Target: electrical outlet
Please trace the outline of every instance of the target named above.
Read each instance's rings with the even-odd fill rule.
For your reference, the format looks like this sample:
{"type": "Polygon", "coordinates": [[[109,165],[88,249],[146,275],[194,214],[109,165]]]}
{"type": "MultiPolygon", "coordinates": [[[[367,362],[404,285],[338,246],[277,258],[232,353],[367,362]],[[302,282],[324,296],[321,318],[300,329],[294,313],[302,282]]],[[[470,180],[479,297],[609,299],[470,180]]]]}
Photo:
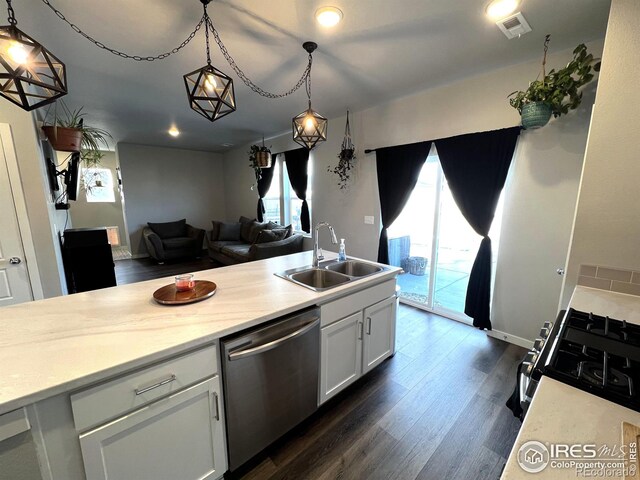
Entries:
{"type": "Polygon", "coordinates": [[[373,225],[374,223],[374,216],[364,216],[364,223],[366,224],[373,225]]]}

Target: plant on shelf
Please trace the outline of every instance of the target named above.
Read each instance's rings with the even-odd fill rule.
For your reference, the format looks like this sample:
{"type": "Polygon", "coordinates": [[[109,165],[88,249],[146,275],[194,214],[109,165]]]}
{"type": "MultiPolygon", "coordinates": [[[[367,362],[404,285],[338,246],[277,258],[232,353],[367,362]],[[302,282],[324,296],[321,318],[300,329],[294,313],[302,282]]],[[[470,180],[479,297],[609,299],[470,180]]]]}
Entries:
{"type": "Polygon", "coordinates": [[[254,172],[256,177],[256,181],[259,181],[262,175],[262,168],[270,168],[272,163],[271,156],[271,152],[270,147],[266,147],[264,144],[264,137],[261,145],[251,145],[249,153],[250,166],[254,169],[254,172]]]}
{"type": "Polygon", "coordinates": [[[102,149],[109,148],[108,138],[112,138],[108,131],[85,124],[85,114],[82,107],[72,111],[63,101],[56,103],[52,121],[47,121],[49,111],[45,117],[42,128],[54,151],[80,152],[80,159],[86,167],[97,166],[104,155],[102,149]],[[61,113],[57,109],[57,103],[61,104],[61,113]]]}
{"type": "Polygon", "coordinates": [[[550,35],[546,35],[544,45],[544,54],[542,64],[542,79],[537,79],[529,84],[528,90],[512,92],[509,96],[510,105],[521,114],[522,126],[527,129],[539,128],[547,124],[552,114],[556,118],[578,107],[582,99],[582,93],[579,89],[594,79],[594,72],[600,72],[600,61],[588,53],[585,44],[580,44],[573,50],[573,60],[568,63],[566,67],[558,70],[553,69],[546,73],[545,68],[550,35]]]}
{"type": "Polygon", "coordinates": [[[328,166],[327,171],[336,175],[339,177],[338,183],[340,189],[346,189],[349,183],[351,171],[354,167],[356,158],[355,151],[355,146],[352,141],[350,129],[349,115],[349,111],[347,111],[347,118],[345,128],[345,132],[340,152],[337,156],[339,160],[338,165],[335,167],[328,166]]]}

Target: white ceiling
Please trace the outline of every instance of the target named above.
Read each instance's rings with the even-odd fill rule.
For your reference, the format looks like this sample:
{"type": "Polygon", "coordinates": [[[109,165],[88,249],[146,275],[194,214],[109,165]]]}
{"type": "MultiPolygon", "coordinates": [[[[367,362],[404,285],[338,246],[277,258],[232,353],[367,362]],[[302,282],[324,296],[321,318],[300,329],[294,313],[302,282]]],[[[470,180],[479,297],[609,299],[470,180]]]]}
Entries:
{"type": "MultiPolygon", "coordinates": [[[[208,10],[229,51],[249,77],[265,89],[276,92],[286,91],[298,80],[308,60],[300,44],[307,39],[320,44],[314,56],[312,101],[315,109],[329,118],[343,114],[347,108],[359,110],[420,90],[540,56],[544,34],[552,33],[551,50],[560,50],[604,36],[610,0],[522,0],[521,9],[534,31],[518,39],[508,40],[483,13],[488,2],[480,0],[213,0],[208,10]],[[314,20],[314,11],[322,5],[336,5],[344,11],[344,20],[334,29],[322,29],[314,20]]],[[[71,30],[40,0],[13,2],[19,27],[48,47],[67,64],[69,93],[65,100],[71,108],[84,104],[88,121],[111,131],[115,141],[224,152],[223,143],[238,145],[289,130],[292,116],[307,108],[304,87],[286,99],[272,100],[255,95],[235,75],[213,43],[213,64],[234,79],[238,111],[212,124],[189,108],[182,76],[206,64],[204,37],[202,31],[181,53],[153,63],[125,60],[101,50],[71,30]],[[183,133],[175,140],[165,131],[174,123],[183,133]]],[[[51,0],[68,18],[93,37],[117,49],[139,55],[154,55],[171,49],[187,37],[203,13],[199,0],[51,0]]]]}

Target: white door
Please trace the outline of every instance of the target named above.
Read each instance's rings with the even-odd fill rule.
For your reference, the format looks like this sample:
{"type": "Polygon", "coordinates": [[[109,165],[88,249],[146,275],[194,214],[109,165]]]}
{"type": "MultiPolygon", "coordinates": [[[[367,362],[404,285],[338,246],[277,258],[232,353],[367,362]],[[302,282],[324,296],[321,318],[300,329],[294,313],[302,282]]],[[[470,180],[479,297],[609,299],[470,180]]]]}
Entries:
{"type": "Polygon", "coordinates": [[[363,331],[362,312],[358,312],[321,329],[321,358],[319,404],[323,403],[359,378],[362,373],[362,339],[363,331]]]}
{"type": "Polygon", "coordinates": [[[0,153],[0,205],[3,205],[0,209],[0,306],[4,306],[33,300],[33,296],[21,238],[14,200],[14,191],[10,180],[6,156],[3,149],[7,147],[4,136],[0,153]]]}
{"type": "Polygon", "coordinates": [[[374,305],[364,310],[363,360],[363,373],[367,373],[394,353],[395,338],[396,312],[397,299],[393,296],[374,305]]]}
{"type": "Polygon", "coordinates": [[[217,376],[192,387],[153,403],[143,408],[80,436],[80,441],[87,480],[199,480],[220,478],[224,474],[227,464],[226,460],[219,377],[217,376]]]}

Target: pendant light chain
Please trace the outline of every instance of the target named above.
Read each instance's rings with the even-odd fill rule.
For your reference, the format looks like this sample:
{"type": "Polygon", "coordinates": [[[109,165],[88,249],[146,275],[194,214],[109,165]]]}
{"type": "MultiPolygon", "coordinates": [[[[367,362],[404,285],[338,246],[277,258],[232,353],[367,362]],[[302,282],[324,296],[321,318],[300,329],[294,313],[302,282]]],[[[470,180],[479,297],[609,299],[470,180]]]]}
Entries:
{"type": "Polygon", "coordinates": [[[209,28],[210,18],[207,11],[207,3],[203,4],[204,9],[203,20],[204,18],[205,26],[206,51],[207,61],[207,65],[211,65],[210,43],[209,36],[209,28]]]}
{"type": "Polygon", "coordinates": [[[238,66],[233,58],[229,53],[221,39],[211,20],[209,18],[209,26],[216,42],[223,55],[238,77],[254,92],[264,97],[273,99],[282,98],[290,95],[297,91],[307,80],[310,75],[312,60],[311,54],[309,56],[309,61],[307,66],[299,80],[293,88],[286,92],[277,94],[266,91],[257,85],[251,80],[246,75],[238,66]]]}
{"type": "Polygon", "coordinates": [[[11,1],[12,0],[7,0],[8,12],[8,20],[9,24],[13,26],[17,25],[17,21],[15,18],[15,13],[12,6],[11,1]]]}
{"type": "MultiPolygon", "coordinates": [[[[49,0],[42,0],[58,17],[70,26],[72,30],[81,35],[98,47],[122,58],[135,60],[136,61],[146,61],[151,62],[157,60],[161,60],[166,58],[173,54],[177,53],[185,47],[196,35],[205,21],[204,14],[194,29],[184,41],[178,46],[167,52],[154,56],[146,56],[132,55],[107,46],[103,43],[95,39],[83,31],[76,25],[68,20],[63,13],[53,6],[49,0]]],[[[6,1],[10,4],[10,0],[6,1]]]]}

